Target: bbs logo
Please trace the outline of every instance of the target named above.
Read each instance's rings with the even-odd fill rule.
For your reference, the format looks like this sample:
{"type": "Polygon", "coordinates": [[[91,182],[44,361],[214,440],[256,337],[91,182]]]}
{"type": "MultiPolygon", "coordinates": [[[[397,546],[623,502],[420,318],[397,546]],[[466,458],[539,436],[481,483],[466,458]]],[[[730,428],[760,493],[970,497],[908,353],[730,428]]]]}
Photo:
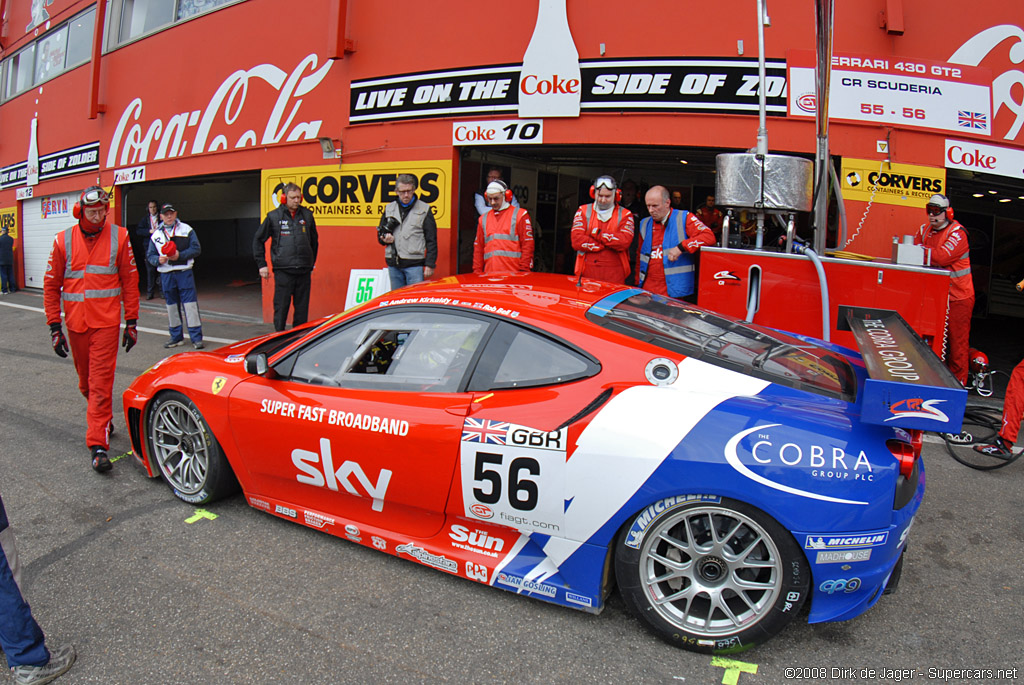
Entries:
{"type": "Polygon", "coordinates": [[[16,222],[16,217],[15,213],[11,212],[12,213],[0,213],[0,230],[7,229],[14,229],[16,222]]]}

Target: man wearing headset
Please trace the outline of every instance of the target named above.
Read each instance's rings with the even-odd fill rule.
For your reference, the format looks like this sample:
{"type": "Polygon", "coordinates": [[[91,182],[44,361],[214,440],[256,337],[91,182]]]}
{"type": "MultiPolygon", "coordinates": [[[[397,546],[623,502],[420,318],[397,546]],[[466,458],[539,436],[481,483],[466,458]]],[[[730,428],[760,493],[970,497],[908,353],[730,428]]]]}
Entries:
{"type": "Polygon", "coordinates": [[[113,425],[112,398],[122,303],[124,308],[125,328],[121,341],[126,353],[136,344],[139,306],[138,274],[127,229],[110,223],[107,216],[109,196],[100,186],[92,186],[83,191],[73,213],[79,223],[57,234],[52,247],[44,280],[44,309],[54,352],[64,359],[70,350],[79,379],[79,389],[88,402],[86,441],[95,471],[103,473],[112,468],[107,452],[113,425]],[[61,305],[68,328],[68,338],[61,330],[61,305]]]}
{"type": "Polygon", "coordinates": [[[915,244],[931,247],[931,265],[948,269],[951,276],[949,290],[948,311],[946,331],[947,341],[945,361],[947,366],[961,384],[966,384],[969,360],[969,336],[972,312],[975,300],[970,266],[968,236],[962,225],[953,219],[953,212],[948,197],[936,193],[929,200],[926,206],[928,221],[920,227],[915,237],[915,244]]]}
{"type": "Polygon", "coordinates": [[[580,206],[574,217],[570,236],[572,246],[577,252],[574,275],[619,284],[624,284],[630,270],[628,251],[634,236],[634,218],[630,211],[617,203],[621,200],[622,194],[613,178],[605,174],[595,179],[590,189],[590,197],[594,199],[593,203],[580,206]]]}
{"type": "Polygon", "coordinates": [[[696,301],[696,254],[703,245],[712,245],[716,243],[714,235],[695,215],[685,210],[673,209],[670,202],[670,192],[663,186],[654,186],[647,193],[645,199],[650,216],[641,221],[639,230],[638,285],[648,291],[692,302],[696,301]]]}
{"type": "Polygon", "coordinates": [[[492,209],[478,218],[477,234],[474,244],[473,271],[477,274],[504,273],[526,273],[532,270],[534,250],[534,243],[530,219],[526,210],[512,205],[513,194],[504,182],[497,180],[490,183],[485,190],[486,199],[492,209]]]}

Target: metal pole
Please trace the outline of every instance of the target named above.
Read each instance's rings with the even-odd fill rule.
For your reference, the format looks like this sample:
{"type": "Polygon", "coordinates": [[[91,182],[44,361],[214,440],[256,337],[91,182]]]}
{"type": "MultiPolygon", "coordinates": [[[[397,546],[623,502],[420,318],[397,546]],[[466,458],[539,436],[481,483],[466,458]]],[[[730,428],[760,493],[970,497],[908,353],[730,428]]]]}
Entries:
{"type": "Polygon", "coordinates": [[[829,168],[831,164],[828,141],[828,112],[834,12],[834,0],[816,0],[816,51],[817,55],[816,76],[816,122],[817,128],[815,202],[815,219],[814,248],[817,253],[824,254],[827,234],[829,192],[829,168]]]}

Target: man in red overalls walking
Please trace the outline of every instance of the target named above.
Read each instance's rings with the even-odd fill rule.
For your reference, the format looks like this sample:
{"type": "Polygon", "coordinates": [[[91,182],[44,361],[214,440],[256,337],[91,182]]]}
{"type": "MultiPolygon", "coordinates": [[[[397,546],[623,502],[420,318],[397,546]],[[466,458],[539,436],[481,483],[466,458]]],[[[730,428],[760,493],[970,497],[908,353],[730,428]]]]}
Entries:
{"type": "Polygon", "coordinates": [[[107,217],[109,196],[100,186],[93,186],[83,191],[73,213],[78,223],[55,236],[44,280],[44,307],[55,353],[65,359],[70,349],[79,380],[79,389],[88,402],[86,441],[95,471],[103,473],[113,468],[107,453],[113,424],[112,397],[122,302],[124,306],[125,328],[121,341],[127,353],[136,343],[139,306],[138,275],[127,230],[110,222],[107,217]],[[62,303],[68,330],[68,339],[62,331],[61,312],[62,303]]]}

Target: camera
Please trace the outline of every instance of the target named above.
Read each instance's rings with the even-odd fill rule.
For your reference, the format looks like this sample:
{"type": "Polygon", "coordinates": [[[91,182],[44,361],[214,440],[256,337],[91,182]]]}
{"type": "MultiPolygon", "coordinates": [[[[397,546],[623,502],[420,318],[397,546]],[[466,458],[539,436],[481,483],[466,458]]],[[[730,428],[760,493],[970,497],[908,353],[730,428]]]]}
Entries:
{"type": "Polygon", "coordinates": [[[377,229],[379,239],[383,240],[383,238],[387,235],[393,234],[396,229],[400,226],[400,222],[393,217],[386,217],[384,221],[377,229]]]}

